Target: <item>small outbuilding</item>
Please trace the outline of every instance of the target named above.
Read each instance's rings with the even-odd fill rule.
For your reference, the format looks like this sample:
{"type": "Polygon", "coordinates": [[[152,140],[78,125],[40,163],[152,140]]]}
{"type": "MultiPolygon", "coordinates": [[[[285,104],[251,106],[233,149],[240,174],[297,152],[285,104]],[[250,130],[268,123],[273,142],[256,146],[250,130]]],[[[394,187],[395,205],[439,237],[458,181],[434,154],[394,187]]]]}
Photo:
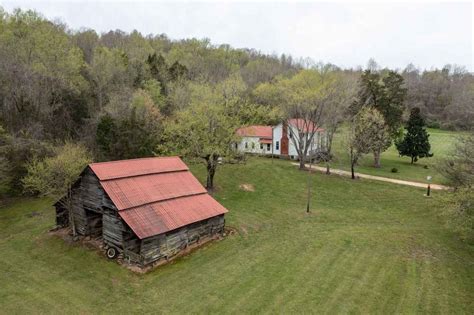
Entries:
{"type": "Polygon", "coordinates": [[[178,157],[158,157],[97,163],[88,165],[72,188],[71,197],[72,212],[66,209],[63,202],[56,202],[56,225],[65,227],[69,225],[69,213],[72,213],[74,225],[77,233],[84,236],[101,237],[107,249],[107,257],[114,258],[118,253],[122,253],[125,259],[143,266],[162,259],[169,259],[195,243],[201,243],[214,238],[223,232],[225,222],[224,214],[228,211],[209,195],[206,190],[192,174],[186,164],[178,157]]]}

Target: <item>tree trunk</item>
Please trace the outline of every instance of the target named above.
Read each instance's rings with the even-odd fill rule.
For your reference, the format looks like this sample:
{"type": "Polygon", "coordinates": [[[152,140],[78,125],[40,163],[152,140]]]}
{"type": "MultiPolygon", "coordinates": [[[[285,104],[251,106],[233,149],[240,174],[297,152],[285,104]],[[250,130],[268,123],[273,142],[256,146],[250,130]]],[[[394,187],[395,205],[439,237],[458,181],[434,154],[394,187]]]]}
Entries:
{"type": "Polygon", "coordinates": [[[299,165],[299,169],[305,169],[305,159],[301,157],[300,156],[299,165]]]}
{"type": "Polygon", "coordinates": [[[214,177],[217,166],[217,160],[218,158],[214,156],[211,156],[206,159],[207,163],[207,174],[206,189],[210,191],[212,191],[214,188],[214,177]]]}
{"type": "Polygon", "coordinates": [[[308,213],[310,212],[310,208],[311,190],[311,160],[310,162],[310,167],[308,173],[308,182],[307,203],[307,207],[306,212],[308,213]]]}
{"type": "Polygon", "coordinates": [[[333,138],[336,131],[336,128],[332,128],[332,130],[328,131],[326,138],[326,150],[328,154],[330,154],[332,150],[332,148],[333,138]]]}
{"type": "Polygon", "coordinates": [[[411,164],[414,164],[414,157],[412,155],[411,160],[411,164]]]}
{"type": "Polygon", "coordinates": [[[99,109],[102,109],[103,103],[103,98],[102,91],[99,87],[98,98],[98,105],[99,109]]]}
{"type": "Polygon", "coordinates": [[[381,167],[380,158],[381,155],[380,150],[376,150],[375,152],[374,150],[374,166],[375,168],[379,168],[381,167]]]}
{"type": "Polygon", "coordinates": [[[355,156],[353,147],[351,145],[350,150],[350,154],[351,170],[351,178],[354,179],[355,179],[354,166],[356,162],[356,158],[355,156]]]}
{"type": "MultiPolygon", "coordinates": [[[[305,169],[305,162],[306,158],[305,154],[306,152],[304,149],[304,144],[302,136],[301,137],[301,133],[298,137],[299,141],[297,142],[294,140],[295,136],[292,137],[291,140],[294,144],[295,145],[299,160],[299,169],[301,170],[305,169]]],[[[288,147],[290,146],[289,144],[288,147]]]]}
{"type": "Polygon", "coordinates": [[[72,231],[72,235],[75,237],[77,234],[74,220],[73,211],[71,210],[69,210],[69,220],[72,231]]]}
{"type": "Polygon", "coordinates": [[[67,196],[67,200],[66,202],[68,210],[69,218],[69,223],[71,227],[73,236],[74,237],[77,235],[76,228],[75,224],[73,211],[72,206],[72,187],[69,187],[68,189],[67,196]]]}

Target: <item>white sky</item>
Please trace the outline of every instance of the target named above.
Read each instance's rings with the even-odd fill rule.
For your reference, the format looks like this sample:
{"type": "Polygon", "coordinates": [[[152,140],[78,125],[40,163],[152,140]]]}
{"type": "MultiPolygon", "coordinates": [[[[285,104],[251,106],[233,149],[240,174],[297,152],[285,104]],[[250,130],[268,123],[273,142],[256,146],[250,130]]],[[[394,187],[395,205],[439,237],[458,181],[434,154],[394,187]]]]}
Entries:
{"type": "Polygon", "coordinates": [[[345,67],[365,66],[369,58],[374,58],[380,65],[395,68],[402,68],[410,62],[421,68],[441,67],[448,63],[466,66],[468,70],[473,71],[473,6],[471,2],[451,3],[410,2],[377,4],[373,3],[335,2],[331,3],[313,2],[273,2],[269,1],[249,2],[226,1],[222,2],[179,2],[83,1],[0,1],[0,5],[9,13],[16,7],[35,9],[51,20],[58,18],[74,29],[85,27],[101,32],[117,28],[128,32],[135,29],[144,34],[166,34],[173,39],[192,38],[210,38],[213,44],[226,43],[238,48],[254,48],[265,53],[290,54],[294,57],[309,57],[317,61],[329,62],[345,67]]]}

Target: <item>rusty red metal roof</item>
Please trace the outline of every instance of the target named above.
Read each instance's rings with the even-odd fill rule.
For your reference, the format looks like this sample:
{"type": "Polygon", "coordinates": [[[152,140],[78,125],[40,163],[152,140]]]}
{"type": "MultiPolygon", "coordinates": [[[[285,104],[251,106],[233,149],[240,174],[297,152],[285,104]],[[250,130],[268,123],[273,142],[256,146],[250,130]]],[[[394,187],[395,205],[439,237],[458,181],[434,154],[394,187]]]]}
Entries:
{"type": "Polygon", "coordinates": [[[198,181],[189,171],[178,171],[176,172],[170,172],[121,178],[111,180],[101,181],[102,186],[116,206],[118,210],[123,210],[129,208],[138,206],[147,203],[155,202],[178,197],[203,193],[207,193],[206,189],[198,181]]]}
{"type": "Polygon", "coordinates": [[[124,210],[119,212],[120,215],[140,239],[164,233],[171,230],[196,222],[204,220],[228,212],[225,208],[210,196],[207,194],[200,194],[198,195],[190,196],[162,201],[124,210]]]}
{"type": "Polygon", "coordinates": [[[259,142],[263,144],[272,144],[272,139],[259,139],[259,142]]]}
{"type": "Polygon", "coordinates": [[[184,162],[178,157],[162,157],[160,158],[151,158],[95,163],[89,165],[93,172],[97,175],[103,188],[118,210],[119,214],[140,239],[167,232],[186,225],[226,213],[228,211],[208,194],[206,190],[192,174],[184,162]]]}
{"type": "Polygon", "coordinates": [[[179,157],[155,157],[153,158],[148,158],[124,160],[97,163],[93,163],[89,165],[100,180],[106,180],[127,177],[160,173],[189,170],[187,166],[179,157]]]}
{"type": "Polygon", "coordinates": [[[237,130],[237,135],[241,136],[254,137],[267,138],[271,139],[272,137],[272,127],[270,126],[254,125],[253,126],[249,126],[240,128],[237,130]]]}
{"type": "Polygon", "coordinates": [[[299,130],[305,132],[303,133],[312,132],[323,131],[324,129],[317,127],[313,122],[309,121],[305,121],[304,119],[298,118],[293,118],[295,119],[290,119],[289,118],[288,123],[299,130]]]}

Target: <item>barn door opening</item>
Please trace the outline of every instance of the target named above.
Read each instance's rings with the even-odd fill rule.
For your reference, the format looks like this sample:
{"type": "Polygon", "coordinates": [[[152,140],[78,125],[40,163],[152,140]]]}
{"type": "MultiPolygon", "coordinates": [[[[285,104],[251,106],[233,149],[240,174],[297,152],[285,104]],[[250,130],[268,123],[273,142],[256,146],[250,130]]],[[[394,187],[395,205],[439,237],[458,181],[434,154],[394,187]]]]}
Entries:
{"type": "Polygon", "coordinates": [[[95,237],[101,236],[102,234],[102,228],[103,224],[102,219],[102,213],[100,213],[88,210],[85,210],[87,219],[88,235],[95,237]]]}

